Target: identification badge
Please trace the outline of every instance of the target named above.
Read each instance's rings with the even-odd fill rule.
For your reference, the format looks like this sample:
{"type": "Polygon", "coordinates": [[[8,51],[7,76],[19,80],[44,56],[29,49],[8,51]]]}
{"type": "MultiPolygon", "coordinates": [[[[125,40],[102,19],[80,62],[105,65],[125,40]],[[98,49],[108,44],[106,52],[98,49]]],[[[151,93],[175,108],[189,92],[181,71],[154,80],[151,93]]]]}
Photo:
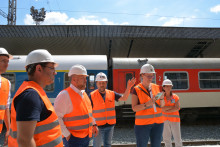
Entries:
{"type": "Polygon", "coordinates": [[[172,98],[171,103],[175,103],[175,99],[173,99],[172,98]]]}

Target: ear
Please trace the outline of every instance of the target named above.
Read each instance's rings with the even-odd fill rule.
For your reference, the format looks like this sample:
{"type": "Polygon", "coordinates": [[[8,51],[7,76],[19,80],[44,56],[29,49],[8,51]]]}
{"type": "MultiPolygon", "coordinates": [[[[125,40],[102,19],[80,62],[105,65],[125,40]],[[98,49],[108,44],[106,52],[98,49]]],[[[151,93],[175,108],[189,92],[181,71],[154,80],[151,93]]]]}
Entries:
{"type": "Polygon", "coordinates": [[[36,68],[36,72],[41,72],[42,70],[42,69],[41,65],[37,65],[36,68]]]}

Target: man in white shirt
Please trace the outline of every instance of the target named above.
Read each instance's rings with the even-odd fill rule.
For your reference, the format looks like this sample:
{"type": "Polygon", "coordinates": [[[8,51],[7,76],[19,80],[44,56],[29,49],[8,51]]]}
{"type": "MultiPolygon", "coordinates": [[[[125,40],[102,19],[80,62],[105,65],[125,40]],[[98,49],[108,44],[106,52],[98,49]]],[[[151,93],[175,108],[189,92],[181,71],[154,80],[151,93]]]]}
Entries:
{"type": "Polygon", "coordinates": [[[70,78],[71,83],[69,87],[60,92],[55,100],[54,105],[55,110],[58,116],[58,119],[61,126],[62,133],[64,137],[63,139],[65,147],[87,147],[89,146],[89,142],[92,135],[93,133],[96,137],[98,133],[98,129],[92,116],[92,109],[91,102],[87,95],[85,91],[86,85],[87,72],[85,67],[81,65],[75,65],[70,68],[68,75],[70,78]]]}
{"type": "Polygon", "coordinates": [[[3,134],[2,135],[3,123],[3,119],[5,123],[5,125],[7,130],[6,130],[4,143],[1,142],[0,145],[6,145],[8,144],[8,140],[10,124],[10,112],[9,108],[10,104],[10,94],[11,84],[9,80],[1,76],[4,72],[6,72],[8,66],[9,60],[13,58],[12,55],[9,54],[6,49],[2,48],[0,48],[0,132],[2,136],[3,134]]]}

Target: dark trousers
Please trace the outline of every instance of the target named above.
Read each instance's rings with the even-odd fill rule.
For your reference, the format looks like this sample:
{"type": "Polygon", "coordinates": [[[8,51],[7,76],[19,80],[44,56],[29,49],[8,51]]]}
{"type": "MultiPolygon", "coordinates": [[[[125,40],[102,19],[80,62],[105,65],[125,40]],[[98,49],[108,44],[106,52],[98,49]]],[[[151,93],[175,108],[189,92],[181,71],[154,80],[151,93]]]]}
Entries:
{"type": "Polygon", "coordinates": [[[86,138],[82,138],[74,137],[72,134],[70,138],[68,141],[67,141],[65,137],[63,138],[63,142],[65,146],[66,147],[88,147],[89,146],[89,142],[90,140],[89,136],[84,137],[86,138]]]}
{"type": "Polygon", "coordinates": [[[156,124],[144,125],[135,125],[135,133],[136,137],[137,147],[146,147],[148,143],[149,138],[150,138],[151,146],[152,147],[160,147],[161,145],[162,135],[164,124],[165,123],[158,124],[154,123],[156,124]]]}

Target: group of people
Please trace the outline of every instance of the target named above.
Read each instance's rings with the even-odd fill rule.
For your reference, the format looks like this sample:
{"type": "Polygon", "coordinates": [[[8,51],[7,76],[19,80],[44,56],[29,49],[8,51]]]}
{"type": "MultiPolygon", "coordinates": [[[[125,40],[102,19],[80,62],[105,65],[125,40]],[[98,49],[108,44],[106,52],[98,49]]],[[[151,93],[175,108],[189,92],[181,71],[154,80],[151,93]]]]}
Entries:
{"type": "Polygon", "coordinates": [[[5,78],[1,77],[2,73],[6,72],[9,60],[13,57],[4,48],[0,48],[0,131],[2,130],[4,120],[6,126],[6,130],[4,144],[13,147],[19,146],[24,147],[33,147],[37,146],[48,147],[88,147],[91,138],[93,138],[93,147],[101,147],[103,142],[104,147],[110,147],[116,122],[115,101],[126,101],[133,86],[132,99],[132,108],[135,113],[135,127],[134,125],[137,147],[146,147],[150,137],[151,147],[159,147],[163,137],[166,147],[172,147],[171,137],[173,135],[176,146],[182,146],[180,131],[180,124],[179,111],[180,107],[179,98],[176,94],[172,93],[172,82],[168,79],[164,80],[162,86],[163,91],[160,96],[156,95],[160,92],[160,87],[151,81],[155,75],[155,71],[152,65],[146,64],[141,67],[140,74],[141,82],[135,86],[136,80],[135,78],[128,80],[126,89],[123,95],[107,89],[108,78],[105,74],[101,72],[97,74],[95,78],[97,89],[87,95],[85,91],[87,79],[87,71],[85,67],[81,65],[73,65],[70,69],[68,75],[70,79],[70,83],[69,87],[61,91],[56,98],[53,106],[43,89],[54,82],[55,76],[57,74],[55,69],[58,65],[54,60],[52,56],[47,50],[39,49],[32,51],[27,55],[25,66],[28,75],[28,79],[22,83],[12,99],[11,113],[9,109],[10,89],[10,82],[5,78]]]}

